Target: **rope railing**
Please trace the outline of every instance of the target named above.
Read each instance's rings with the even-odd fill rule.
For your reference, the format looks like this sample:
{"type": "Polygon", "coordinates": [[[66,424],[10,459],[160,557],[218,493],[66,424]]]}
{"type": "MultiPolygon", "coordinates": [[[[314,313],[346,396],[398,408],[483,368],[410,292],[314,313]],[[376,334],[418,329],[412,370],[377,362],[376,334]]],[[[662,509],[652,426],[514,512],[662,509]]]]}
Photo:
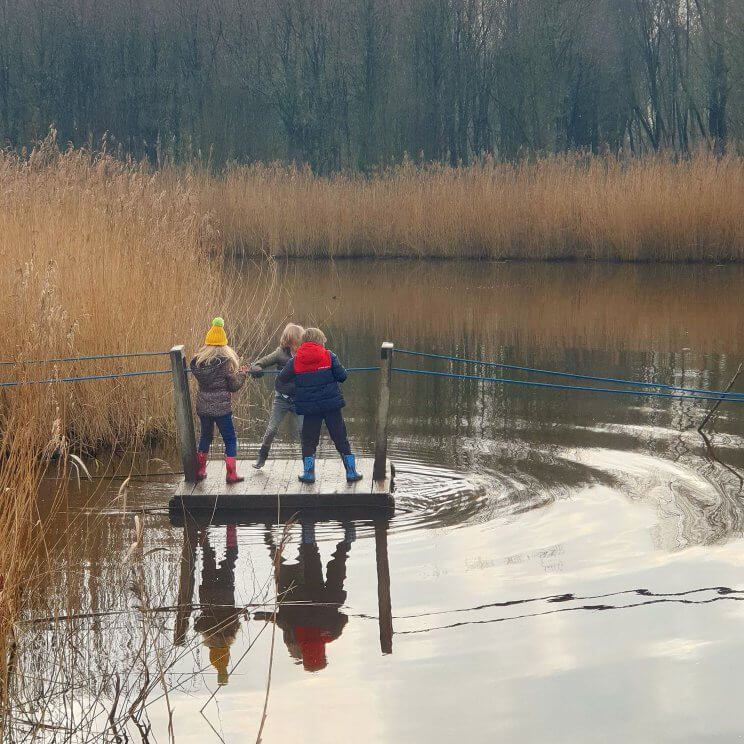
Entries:
{"type": "MultiPolygon", "coordinates": [[[[438,354],[395,348],[396,352],[408,355],[497,368],[576,379],[610,383],[642,388],[648,388],[670,392],[655,392],[651,390],[622,390],[611,388],[546,383],[497,377],[492,377],[396,367],[392,371],[408,374],[484,382],[490,382],[536,388],[621,395],[626,395],[700,401],[721,401],[744,402],[744,393],[733,393],[675,386],[665,384],[579,374],[438,354]]],[[[0,382],[0,387],[12,387],[28,385],[36,385],[171,374],[172,370],[145,371],[0,382]]],[[[28,360],[13,362],[0,362],[0,366],[144,357],[169,355],[169,352],[139,352],[130,353],[64,357],[41,360],[28,360]]],[[[380,370],[379,366],[347,367],[347,372],[375,372],[380,370]]],[[[280,370],[263,370],[264,375],[278,374],[280,370]]]]}
{"type": "Polygon", "coordinates": [[[11,366],[68,362],[130,358],[158,356],[169,356],[169,351],[160,351],[156,352],[117,353],[111,354],[93,355],[73,357],[62,357],[46,359],[7,361],[0,361],[0,366],[11,366]]]}
{"type": "MultiPolygon", "coordinates": [[[[348,372],[358,372],[377,371],[381,370],[379,366],[373,366],[369,367],[347,367],[346,370],[348,372]]],[[[262,374],[279,374],[280,370],[262,370],[262,374]]]]}
{"type": "Polygon", "coordinates": [[[679,399],[693,401],[719,401],[725,399],[735,403],[744,403],[744,398],[728,398],[722,393],[713,393],[704,396],[694,395],[686,395],[638,390],[622,390],[584,386],[575,386],[536,382],[495,377],[486,377],[470,375],[393,367],[391,371],[409,374],[468,380],[483,382],[491,382],[537,388],[625,395],[679,399]]]}
{"type": "Polygon", "coordinates": [[[0,382],[0,387],[10,387],[30,385],[78,382],[83,381],[135,377],[142,376],[172,374],[172,370],[157,370],[155,371],[146,371],[97,375],[93,375],[64,378],[52,378],[36,380],[27,380],[8,382],[0,382]]]}
{"type": "MultiPolygon", "coordinates": [[[[14,387],[18,386],[76,382],[107,379],[128,378],[142,376],[171,374],[173,370],[155,370],[153,371],[144,371],[81,376],[0,382],[0,387],[14,387]]],[[[170,352],[144,352],[140,353],[97,355],[39,360],[27,360],[15,362],[0,362],[0,366],[7,365],[37,364],[59,362],[66,362],[111,359],[168,355],[170,352]]],[[[347,368],[347,372],[356,372],[379,371],[379,367],[353,367],[347,368]]],[[[278,374],[280,370],[264,370],[264,374],[278,374]]],[[[185,372],[190,373],[191,369],[187,368],[185,372]]]]}
{"type": "MultiPolygon", "coordinates": [[[[154,371],[146,371],[83,376],[63,378],[51,378],[35,380],[27,380],[7,382],[0,382],[0,387],[10,387],[41,384],[64,383],[108,379],[125,378],[141,376],[171,374],[173,370],[158,370],[154,371]]],[[[379,371],[379,367],[361,367],[359,368],[347,368],[347,372],[379,371]]],[[[279,370],[266,370],[264,374],[278,374],[279,370]]],[[[185,370],[190,373],[189,369],[185,370]]]]}
{"type": "MultiPolygon", "coordinates": [[[[744,393],[730,393],[719,391],[681,387],[659,383],[636,381],[619,378],[604,377],[556,371],[494,362],[402,349],[396,347],[393,351],[403,354],[427,358],[446,360],[459,363],[479,365],[503,369],[568,378],[664,390],[686,394],[700,394],[708,396],[716,396],[714,400],[723,399],[740,400],[744,401],[744,393]]],[[[577,390],[599,390],[599,388],[588,388],[576,387],[577,390]]],[[[498,381],[503,378],[481,378],[498,381]]],[[[509,381],[504,379],[503,382],[515,382],[519,385],[519,381],[509,381]]],[[[531,383],[538,386],[545,386],[546,384],[531,383]]],[[[575,389],[571,386],[566,386],[570,389],[575,389]]],[[[468,378],[473,376],[464,376],[468,378]]]]}

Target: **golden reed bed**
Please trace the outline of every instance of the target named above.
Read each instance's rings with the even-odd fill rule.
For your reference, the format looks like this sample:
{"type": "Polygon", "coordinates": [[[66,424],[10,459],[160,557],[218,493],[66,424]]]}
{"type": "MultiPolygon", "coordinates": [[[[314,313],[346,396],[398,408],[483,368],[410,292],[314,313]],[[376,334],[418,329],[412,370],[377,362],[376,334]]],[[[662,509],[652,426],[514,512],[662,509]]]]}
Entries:
{"type": "MultiPolygon", "coordinates": [[[[192,352],[202,341],[210,318],[217,314],[249,316],[253,323],[229,328],[233,345],[252,346],[264,335],[261,324],[274,275],[269,261],[256,266],[253,294],[247,294],[235,272],[223,272],[216,233],[201,208],[202,196],[192,178],[169,179],[104,155],[91,156],[82,152],[59,153],[53,137],[25,158],[0,153],[0,362],[96,354],[167,350],[175,341],[184,341],[192,352]]],[[[138,449],[148,438],[165,436],[172,428],[171,382],[167,376],[0,388],[0,607],[0,706],[7,700],[7,660],[12,659],[12,630],[23,592],[34,591],[34,557],[53,549],[38,518],[37,492],[44,473],[65,475],[76,466],[72,454],[103,448],[138,449]]],[[[168,356],[140,359],[0,366],[0,382],[169,368],[168,356]]],[[[56,500],[64,498],[67,478],[57,480],[56,500]]]]}
{"type": "Polygon", "coordinates": [[[326,180],[296,168],[257,166],[234,168],[218,178],[196,176],[204,206],[227,247],[252,256],[265,251],[275,256],[318,257],[357,257],[361,256],[516,259],[576,259],[642,261],[740,261],[744,259],[744,160],[733,156],[719,159],[703,152],[689,160],[659,158],[621,162],[611,158],[558,156],[519,165],[491,163],[459,169],[437,166],[421,168],[408,164],[369,177],[340,175],[326,180]]]}

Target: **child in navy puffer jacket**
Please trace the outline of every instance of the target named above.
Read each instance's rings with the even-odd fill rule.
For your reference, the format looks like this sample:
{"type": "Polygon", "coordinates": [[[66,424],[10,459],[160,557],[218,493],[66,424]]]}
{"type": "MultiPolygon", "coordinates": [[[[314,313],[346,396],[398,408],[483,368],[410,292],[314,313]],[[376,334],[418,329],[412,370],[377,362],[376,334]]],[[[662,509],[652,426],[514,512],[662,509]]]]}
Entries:
{"type": "Polygon", "coordinates": [[[346,405],[338,383],[346,380],[347,374],[336,355],[325,348],[326,338],[321,329],[309,328],[303,332],[301,345],[294,356],[281,371],[278,378],[282,382],[295,381],[295,406],[297,415],[304,415],[301,439],[304,471],[299,477],[300,482],[311,483],[315,481],[315,457],[323,421],[343,461],[348,482],[354,482],[363,478],[356,470],[355,458],[351,451],[341,410],[346,405]]]}

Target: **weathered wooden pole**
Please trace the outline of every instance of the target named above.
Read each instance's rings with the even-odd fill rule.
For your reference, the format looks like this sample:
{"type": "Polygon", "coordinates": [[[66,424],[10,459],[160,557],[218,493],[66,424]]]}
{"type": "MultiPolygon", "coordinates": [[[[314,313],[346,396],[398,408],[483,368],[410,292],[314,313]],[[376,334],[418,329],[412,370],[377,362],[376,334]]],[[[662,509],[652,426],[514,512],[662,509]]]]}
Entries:
{"type": "Polygon", "coordinates": [[[393,627],[390,588],[390,576],[387,539],[388,519],[376,519],[374,524],[375,532],[375,548],[377,573],[378,607],[380,647],[383,654],[392,654],[393,627]]]}
{"type": "Polygon", "coordinates": [[[197,542],[197,528],[190,514],[184,511],[184,530],[181,559],[179,584],[178,601],[174,631],[174,645],[180,646],[184,645],[189,624],[189,620],[192,610],[192,602],[195,580],[195,561],[197,542]]]}
{"type": "Polygon", "coordinates": [[[183,345],[173,346],[170,352],[173,376],[175,414],[181,460],[186,481],[197,482],[196,441],[189,386],[187,379],[185,349],[183,345]]]}
{"type": "Polygon", "coordinates": [[[387,454],[388,419],[393,352],[394,346],[393,342],[384,342],[381,347],[380,377],[376,432],[375,453],[373,476],[373,480],[384,480],[386,476],[387,454]]]}

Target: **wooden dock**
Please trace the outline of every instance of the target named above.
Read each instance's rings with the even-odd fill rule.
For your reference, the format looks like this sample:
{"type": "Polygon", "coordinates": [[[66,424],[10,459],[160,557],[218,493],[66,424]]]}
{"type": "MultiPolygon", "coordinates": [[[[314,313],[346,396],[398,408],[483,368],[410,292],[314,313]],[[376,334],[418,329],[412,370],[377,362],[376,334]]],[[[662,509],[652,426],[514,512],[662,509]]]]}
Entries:
{"type": "MultiPolygon", "coordinates": [[[[316,460],[315,484],[303,484],[297,477],[302,471],[301,459],[269,459],[262,469],[253,469],[251,460],[238,460],[237,471],[246,480],[236,484],[226,484],[225,479],[225,466],[223,460],[213,460],[208,463],[206,479],[196,483],[184,481],[180,484],[170,502],[171,509],[192,511],[205,510],[256,510],[329,509],[375,509],[390,510],[394,505],[392,494],[392,477],[376,481],[372,479],[374,458],[357,458],[357,469],[364,477],[355,483],[347,483],[344,466],[339,456],[316,460]]],[[[388,465],[387,473],[394,473],[392,466],[388,465]]]]}
{"type": "Polygon", "coordinates": [[[303,484],[297,477],[302,471],[301,459],[269,459],[262,469],[254,469],[250,460],[238,460],[237,471],[245,480],[234,485],[225,482],[225,466],[223,460],[213,460],[208,463],[206,480],[197,481],[197,457],[195,433],[184,345],[174,346],[170,352],[173,377],[175,418],[184,479],[169,502],[170,512],[231,511],[271,512],[278,514],[302,510],[343,510],[346,520],[352,508],[360,514],[379,509],[391,512],[393,508],[394,468],[387,458],[388,419],[393,348],[393,342],[383,342],[380,349],[380,370],[374,458],[357,458],[357,471],[363,475],[362,481],[347,483],[343,464],[339,456],[316,459],[314,484],[303,484]]]}

